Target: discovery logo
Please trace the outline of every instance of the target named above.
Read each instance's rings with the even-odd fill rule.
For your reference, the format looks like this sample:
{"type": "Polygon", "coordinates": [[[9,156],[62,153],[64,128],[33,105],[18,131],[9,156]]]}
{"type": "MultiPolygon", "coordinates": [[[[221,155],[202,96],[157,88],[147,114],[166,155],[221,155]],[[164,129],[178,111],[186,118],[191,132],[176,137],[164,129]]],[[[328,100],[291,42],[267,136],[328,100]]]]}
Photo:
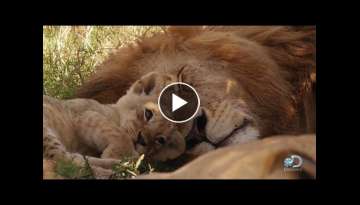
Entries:
{"type": "Polygon", "coordinates": [[[296,171],[300,170],[303,163],[303,159],[298,155],[289,155],[289,156],[285,158],[283,162],[285,172],[286,171],[296,171]]]}

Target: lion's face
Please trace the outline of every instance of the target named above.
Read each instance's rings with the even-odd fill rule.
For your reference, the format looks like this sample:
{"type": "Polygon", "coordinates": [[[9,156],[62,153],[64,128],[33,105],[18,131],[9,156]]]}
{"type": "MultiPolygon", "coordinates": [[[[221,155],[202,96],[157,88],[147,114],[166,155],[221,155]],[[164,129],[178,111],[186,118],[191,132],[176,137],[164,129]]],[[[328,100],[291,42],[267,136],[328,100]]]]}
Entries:
{"type": "MultiPolygon", "coordinates": [[[[188,141],[194,141],[194,137],[199,144],[204,141],[209,142],[211,146],[215,147],[228,146],[226,145],[245,143],[252,140],[258,139],[261,134],[263,124],[257,121],[257,113],[250,109],[249,104],[255,103],[251,96],[238,81],[231,76],[221,70],[222,63],[214,63],[208,64],[192,60],[190,64],[183,65],[183,69],[177,75],[180,80],[195,87],[200,96],[201,102],[201,111],[195,121],[191,131],[187,138],[188,141]],[[209,72],[210,69],[214,72],[209,72]]],[[[196,146],[194,149],[199,150],[196,146]]]]}

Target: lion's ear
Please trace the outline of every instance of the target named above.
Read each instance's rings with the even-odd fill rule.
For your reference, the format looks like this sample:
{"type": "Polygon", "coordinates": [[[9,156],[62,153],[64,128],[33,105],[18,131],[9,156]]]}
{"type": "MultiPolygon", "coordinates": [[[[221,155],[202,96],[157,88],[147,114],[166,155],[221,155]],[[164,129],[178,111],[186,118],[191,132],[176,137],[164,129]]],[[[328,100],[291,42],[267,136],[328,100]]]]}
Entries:
{"type": "Polygon", "coordinates": [[[152,72],[145,75],[140,79],[136,81],[130,89],[133,93],[141,95],[142,94],[148,95],[152,93],[153,92],[156,85],[156,81],[157,73],[153,72],[152,72]]]}

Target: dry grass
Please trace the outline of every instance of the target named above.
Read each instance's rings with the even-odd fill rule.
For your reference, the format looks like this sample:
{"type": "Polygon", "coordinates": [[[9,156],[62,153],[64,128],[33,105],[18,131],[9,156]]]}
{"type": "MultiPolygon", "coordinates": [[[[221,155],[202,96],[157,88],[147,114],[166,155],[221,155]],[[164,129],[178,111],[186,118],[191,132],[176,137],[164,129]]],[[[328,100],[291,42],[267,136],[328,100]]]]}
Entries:
{"type": "Polygon", "coordinates": [[[43,26],[43,68],[44,74],[43,76],[44,94],[62,99],[72,96],[76,88],[82,84],[94,70],[94,68],[106,58],[109,53],[118,48],[133,42],[140,36],[146,36],[151,35],[155,32],[162,32],[161,28],[156,26],[43,26]]]}

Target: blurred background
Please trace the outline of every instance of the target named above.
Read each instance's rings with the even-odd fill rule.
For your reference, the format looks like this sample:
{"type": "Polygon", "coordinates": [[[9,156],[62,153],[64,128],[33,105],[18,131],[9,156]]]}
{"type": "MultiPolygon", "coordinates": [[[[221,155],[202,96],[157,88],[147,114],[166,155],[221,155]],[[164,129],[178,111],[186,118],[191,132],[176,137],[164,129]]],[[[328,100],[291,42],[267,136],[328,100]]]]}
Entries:
{"type": "Polygon", "coordinates": [[[81,85],[94,70],[94,68],[104,60],[108,54],[118,48],[134,42],[139,36],[150,36],[157,32],[162,32],[161,27],[155,26],[43,26],[43,76],[44,94],[61,99],[65,99],[73,95],[76,88],[81,85]]]}

